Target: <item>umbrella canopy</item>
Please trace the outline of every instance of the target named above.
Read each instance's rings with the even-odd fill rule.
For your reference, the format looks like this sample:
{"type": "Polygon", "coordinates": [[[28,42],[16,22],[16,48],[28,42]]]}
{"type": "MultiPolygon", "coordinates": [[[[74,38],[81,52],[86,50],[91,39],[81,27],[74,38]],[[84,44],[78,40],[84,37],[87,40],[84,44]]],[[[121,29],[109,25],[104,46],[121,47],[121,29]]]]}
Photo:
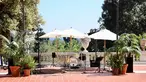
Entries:
{"type": "Polygon", "coordinates": [[[62,32],[62,31],[54,29],[56,30],[53,31],[48,33],[41,36],[39,37],[42,38],[53,38],[62,37],[66,35],[62,32]]]}
{"type": "MultiPolygon", "coordinates": [[[[58,30],[55,29],[54,31],[50,32],[39,37],[40,38],[56,38],[63,37],[65,35],[62,31],[58,30]]],[[[56,41],[56,48],[57,46],[56,51],[58,51],[58,41],[56,41]]]]}
{"type": "Polygon", "coordinates": [[[106,29],[104,29],[100,30],[100,31],[89,36],[90,38],[104,40],[116,40],[116,34],[106,29]]]}
{"type": "Polygon", "coordinates": [[[69,37],[78,38],[84,38],[89,36],[85,34],[80,32],[75,29],[72,28],[72,27],[69,29],[67,29],[63,31],[65,34],[64,38],[65,37],[69,37]]]}

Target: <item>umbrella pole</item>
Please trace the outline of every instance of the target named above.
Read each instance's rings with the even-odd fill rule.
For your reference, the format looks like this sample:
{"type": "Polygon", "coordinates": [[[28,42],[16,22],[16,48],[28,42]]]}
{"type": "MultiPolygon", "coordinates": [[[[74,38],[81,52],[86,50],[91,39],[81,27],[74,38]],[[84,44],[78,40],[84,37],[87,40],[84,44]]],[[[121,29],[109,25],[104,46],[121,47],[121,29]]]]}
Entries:
{"type": "Polygon", "coordinates": [[[70,36],[70,52],[72,48],[72,36],[70,36]]]}
{"type": "Polygon", "coordinates": [[[95,56],[97,59],[97,40],[95,40],[95,56]]]}
{"type": "Polygon", "coordinates": [[[106,49],[105,51],[106,47],[106,40],[104,40],[104,70],[106,70],[105,67],[106,60],[105,53],[106,49]]]}
{"type": "Polygon", "coordinates": [[[58,40],[56,36],[56,51],[58,51],[58,40]]]}
{"type": "Polygon", "coordinates": [[[106,40],[104,40],[104,52],[106,48],[106,40]]]}

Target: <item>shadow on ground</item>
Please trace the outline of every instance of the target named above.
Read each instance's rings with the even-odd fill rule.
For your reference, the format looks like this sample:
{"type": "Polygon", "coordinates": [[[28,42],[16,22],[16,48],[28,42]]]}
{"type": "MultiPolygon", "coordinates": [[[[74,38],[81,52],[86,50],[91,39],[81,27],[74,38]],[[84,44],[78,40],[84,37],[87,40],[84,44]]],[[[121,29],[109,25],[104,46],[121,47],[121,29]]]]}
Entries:
{"type": "Polygon", "coordinates": [[[7,78],[8,76],[8,78],[13,76],[5,74],[0,74],[0,78],[7,78]]]}
{"type": "Polygon", "coordinates": [[[39,70],[35,70],[34,69],[33,74],[53,74],[62,73],[62,69],[37,69],[39,70]]]}
{"type": "Polygon", "coordinates": [[[100,73],[90,72],[85,73],[87,74],[87,77],[91,77],[102,76],[113,76],[111,72],[106,72],[100,73]]]}
{"type": "Polygon", "coordinates": [[[103,73],[88,73],[87,77],[91,77],[102,76],[112,76],[115,77],[128,75],[126,74],[122,75],[124,74],[117,75],[114,75],[110,72],[105,72],[103,73]]]}

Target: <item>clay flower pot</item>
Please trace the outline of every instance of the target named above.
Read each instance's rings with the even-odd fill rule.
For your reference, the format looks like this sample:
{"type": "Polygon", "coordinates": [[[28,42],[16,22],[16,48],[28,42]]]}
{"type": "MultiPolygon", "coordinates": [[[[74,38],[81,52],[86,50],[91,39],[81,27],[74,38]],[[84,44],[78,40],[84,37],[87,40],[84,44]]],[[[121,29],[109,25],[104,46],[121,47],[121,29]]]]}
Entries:
{"type": "Polygon", "coordinates": [[[126,74],[127,70],[128,64],[124,64],[122,67],[122,74],[126,74]]]}
{"type": "Polygon", "coordinates": [[[115,75],[119,75],[119,68],[112,68],[112,74],[115,75]]]}
{"type": "Polygon", "coordinates": [[[20,77],[20,66],[10,66],[10,69],[13,77],[20,77]]]}
{"type": "Polygon", "coordinates": [[[29,76],[30,74],[30,69],[26,69],[22,70],[24,71],[24,76],[29,76]]]}

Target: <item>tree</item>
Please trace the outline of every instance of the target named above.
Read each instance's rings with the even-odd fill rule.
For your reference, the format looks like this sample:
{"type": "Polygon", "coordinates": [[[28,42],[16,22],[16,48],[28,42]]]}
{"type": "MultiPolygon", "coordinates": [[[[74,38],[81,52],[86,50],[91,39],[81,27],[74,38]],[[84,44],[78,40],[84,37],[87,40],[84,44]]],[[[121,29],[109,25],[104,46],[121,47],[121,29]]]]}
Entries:
{"type": "MultiPolygon", "coordinates": [[[[1,0],[0,3],[0,34],[4,35],[6,37],[11,41],[10,38],[10,31],[13,30],[19,31],[20,35],[21,36],[22,36],[21,39],[25,39],[23,38],[22,38],[25,34],[27,29],[28,30],[31,30],[32,28],[36,28],[40,25],[44,24],[44,22],[42,18],[39,14],[37,6],[38,3],[39,5],[39,0],[1,0]],[[24,8],[25,12],[23,14],[23,10],[24,8]],[[23,24],[25,23],[25,27],[23,27],[23,24]],[[23,21],[24,18],[25,22],[23,21]]],[[[0,44],[2,44],[2,39],[0,39],[0,44]]],[[[1,45],[0,48],[2,47],[1,45]]]]}
{"type": "MultiPolygon", "coordinates": [[[[146,31],[146,27],[145,29],[146,23],[146,10],[145,5],[146,7],[146,1],[144,0],[119,0],[119,23],[118,34],[126,33],[130,33],[141,34],[146,31]]],[[[103,5],[102,8],[103,10],[101,18],[99,19],[99,23],[104,27],[115,33],[116,33],[116,28],[115,30],[116,22],[116,14],[117,0],[112,0],[112,2],[109,2],[109,0],[105,0],[103,5]]]]}
{"type": "MultiPolygon", "coordinates": [[[[0,5],[0,34],[4,35],[5,36],[10,39],[10,30],[15,30],[19,31],[22,36],[24,35],[26,30],[32,30],[30,29],[35,28],[37,27],[41,24],[44,24],[44,22],[42,18],[39,14],[37,6],[38,3],[39,5],[39,0],[23,0],[25,1],[21,0],[1,0],[0,5]],[[22,11],[23,6],[22,3],[24,3],[25,17],[24,15],[25,19],[25,28],[23,28],[23,9],[22,11]]],[[[0,42],[1,44],[1,40],[0,42]]]]}
{"type": "Polygon", "coordinates": [[[76,38],[72,38],[72,40],[68,37],[63,37],[63,39],[65,43],[64,44],[63,42],[65,51],[72,51],[76,52],[81,50],[81,44],[76,38]]]}
{"type": "Polygon", "coordinates": [[[40,47],[42,51],[40,52],[43,52],[47,50],[43,50],[43,45],[45,45],[46,44],[48,39],[46,38],[38,38],[41,36],[45,34],[45,33],[42,28],[37,28],[37,33],[35,34],[35,38],[36,42],[34,44],[34,52],[39,52],[37,51],[39,46],[40,46],[40,47]],[[38,43],[39,41],[39,44],[38,43]]]}
{"type": "Polygon", "coordinates": [[[76,39],[73,39],[71,43],[73,44],[71,45],[72,49],[71,47],[72,51],[76,52],[80,51],[82,46],[81,47],[81,43],[76,39]]]}
{"type": "MultiPolygon", "coordinates": [[[[0,12],[1,16],[0,14],[0,27],[3,29],[0,29],[4,31],[7,30],[15,29],[19,30],[22,29],[23,24],[22,19],[23,18],[22,15],[23,17],[22,13],[23,15],[22,8],[22,2],[23,4],[22,0],[2,0],[2,2],[0,2],[0,8],[1,6],[0,12]]],[[[25,22],[26,20],[25,25],[26,23],[25,29],[30,29],[35,28],[40,24],[44,24],[44,22],[38,12],[37,4],[39,4],[39,0],[24,0],[25,16],[25,22]]]]}

